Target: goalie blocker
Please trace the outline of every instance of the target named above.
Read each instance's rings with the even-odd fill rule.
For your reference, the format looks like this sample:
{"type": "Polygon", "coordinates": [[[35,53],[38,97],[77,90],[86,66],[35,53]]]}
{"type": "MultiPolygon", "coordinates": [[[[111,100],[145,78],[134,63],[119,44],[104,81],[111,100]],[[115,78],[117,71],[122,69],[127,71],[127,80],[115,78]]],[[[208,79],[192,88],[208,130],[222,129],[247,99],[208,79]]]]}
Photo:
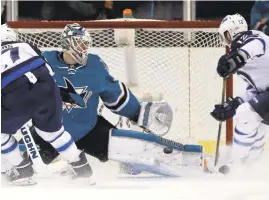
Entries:
{"type": "MultiPolygon", "coordinates": [[[[140,112],[137,121],[137,126],[143,126],[149,133],[127,130],[119,130],[101,116],[99,116],[96,126],[85,136],[76,142],[77,147],[86,153],[97,158],[103,162],[110,160],[118,161],[124,165],[127,173],[132,174],[137,174],[144,171],[160,175],[173,176],[182,176],[190,170],[203,171],[204,167],[203,147],[199,145],[185,145],[159,136],[167,133],[171,125],[173,116],[171,109],[166,102],[160,101],[162,102],[142,102],[140,112]]],[[[41,155],[44,162],[48,164],[58,155],[52,147],[33,132],[34,139],[41,149],[41,155]]]]}

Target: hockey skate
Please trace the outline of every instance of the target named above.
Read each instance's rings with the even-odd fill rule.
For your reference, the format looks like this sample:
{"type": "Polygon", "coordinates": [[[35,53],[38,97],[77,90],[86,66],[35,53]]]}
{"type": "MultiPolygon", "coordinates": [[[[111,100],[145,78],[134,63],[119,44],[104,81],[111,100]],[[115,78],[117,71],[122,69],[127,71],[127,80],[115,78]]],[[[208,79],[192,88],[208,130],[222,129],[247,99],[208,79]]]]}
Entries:
{"type": "Polygon", "coordinates": [[[24,159],[19,165],[15,166],[10,169],[6,171],[6,176],[8,181],[15,185],[21,186],[25,186],[37,184],[38,183],[34,180],[32,178],[34,174],[34,170],[32,166],[32,164],[29,159],[29,157],[24,157],[24,159]]]}
{"type": "Polygon", "coordinates": [[[88,184],[93,185],[97,183],[92,179],[93,172],[87,160],[85,153],[82,151],[79,156],[80,160],[75,162],[69,163],[71,164],[67,166],[69,167],[65,167],[60,173],[61,176],[70,176],[73,178],[71,179],[85,178],[89,178],[88,184]]]}

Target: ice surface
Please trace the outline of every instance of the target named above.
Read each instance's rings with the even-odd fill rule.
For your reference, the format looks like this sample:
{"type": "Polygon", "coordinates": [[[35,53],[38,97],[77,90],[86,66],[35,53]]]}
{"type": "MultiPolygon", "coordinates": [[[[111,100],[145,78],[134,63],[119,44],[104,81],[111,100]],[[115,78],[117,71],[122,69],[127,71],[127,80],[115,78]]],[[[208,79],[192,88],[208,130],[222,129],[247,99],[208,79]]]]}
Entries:
{"type": "Polygon", "coordinates": [[[213,199],[218,200],[269,200],[269,154],[263,156],[259,163],[256,163],[252,166],[246,169],[236,169],[234,172],[227,176],[207,174],[202,174],[199,176],[191,176],[179,178],[163,178],[158,176],[147,174],[143,174],[135,177],[118,173],[118,164],[114,162],[101,163],[95,159],[90,158],[90,162],[95,172],[94,177],[97,183],[95,186],[88,186],[82,181],[71,181],[52,173],[65,165],[61,162],[56,163],[50,167],[50,173],[42,175],[36,176],[38,184],[34,186],[25,187],[11,186],[2,178],[1,183],[1,199],[44,199],[48,200],[55,199],[91,200],[108,199],[127,200],[134,199],[139,200],[150,199],[154,200],[159,199],[172,200],[176,199],[189,200],[213,199]],[[38,196],[38,198],[29,198],[29,191],[34,193],[33,197],[38,196]]]}

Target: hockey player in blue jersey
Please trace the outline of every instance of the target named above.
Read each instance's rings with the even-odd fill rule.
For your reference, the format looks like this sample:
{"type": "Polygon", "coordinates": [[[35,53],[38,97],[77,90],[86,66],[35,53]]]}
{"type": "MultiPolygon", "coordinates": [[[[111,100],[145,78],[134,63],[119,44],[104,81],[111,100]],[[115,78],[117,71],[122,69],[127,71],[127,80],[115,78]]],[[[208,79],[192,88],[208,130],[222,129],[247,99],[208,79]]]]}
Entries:
{"type": "MultiPolygon", "coordinates": [[[[124,163],[126,163],[125,167],[128,173],[138,173],[144,170],[154,173],[174,175],[179,174],[170,168],[182,161],[178,155],[185,149],[189,149],[178,143],[150,134],[132,131],[118,130],[102,116],[98,116],[97,110],[100,97],[106,107],[116,114],[127,117],[138,125],[145,128],[153,133],[162,135],[168,132],[172,122],[173,113],[169,105],[165,101],[157,102],[144,102],[140,103],[130,90],[121,82],[115,79],[109,74],[107,65],[104,62],[98,55],[90,54],[91,38],[88,32],[78,24],[68,24],[64,29],[62,36],[62,45],[63,51],[48,51],[43,53],[44,57],[53,68],[57,85],[60,89],[63,103],[63,114],[64,124],[66,128],[72,135],[79,149],[80,149],[104,162],[110,159],[124,163]],[[178,156],[179,161],[169,165],[161,163],[165,160],[173,159],[171,157],[178,156]],[[145,148],[152,149],[146,152],[145,148]],[[168,151],[163,150],[168,147],[168,151]]],[[[55,158],[57,154],[52,148],[39,137],[35,137],[35,140],[47,157],[55,158]]],[[[200,159],[202,150],[201,146],[197,146],[195,151],[200,159]]]]}
{"type": "MultiPolygon", "coordinates": [[[[6,25],[2,25],[1,30],[1,158],[11,165],[6,172],[6,176],[10,182],[19,185],[29,185],[37,183],[32,178],[34,170],[28,157],[23,157],[20,153],[17,141],[13,135],[20,127],[23,135],[27,135],[30,131],[24,126],[31,118],[37,134],[46,141],[66,160],[71,164],[75,176],[91,177],[92,171],[88,163],[84,152],[78,150],[72,138],[62,124],[62,106],[60,92],[51,75],[51,69],[43,57],[38,49],[28,43],[16,41],[16,33],[6,25]]],[[[27,144],[31,148],[32,142],[27,144]]]]}

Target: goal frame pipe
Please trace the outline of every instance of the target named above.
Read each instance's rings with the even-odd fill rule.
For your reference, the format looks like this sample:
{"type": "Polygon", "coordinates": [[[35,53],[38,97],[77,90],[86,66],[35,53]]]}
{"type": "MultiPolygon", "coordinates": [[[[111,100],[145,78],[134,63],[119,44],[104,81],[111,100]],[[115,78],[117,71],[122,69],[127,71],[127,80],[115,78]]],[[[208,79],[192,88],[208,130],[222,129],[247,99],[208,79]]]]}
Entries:
{"type": "MultiPolygon", "coordinates": [[[[188,21],[173,21],[151,20],[147,20],[139,19],[131,20],[119,19],[117,20],[83,21],[22,21],[10,21],[6,23],[11,27],[17,29],[62,29],[67,24],[73,23],[77,23],[81,24],[84,28],[99,29],[139,29],[139,28],[167,29],[171,28],[172,29],[217,29],[222,21],[214,20],[188,21]]],[[[228,119],[226,122],[226,144],[231,144],[233,140],[233,119],[228,119]]],[[[233,96],[233,78],[231,75],[227,81],[226,89],[226,97],[233,96]]],[[[226,47],[226,52],[230,51],[226,47]]]]}
{"type": "MultiPolygon", "coordinates": [[[[7,21],[17,21],[18,19],[18,12],[19,10],[18,6],[19,6],[18,4],[18,0],[13,0],[9,1],[6,1],[6,17],[7,21]]],[[[3,0],[2,3],[4,3],[3,0]]]]}
{"type": "Polygon", "coordinates": [[[54,29],[63,28],[67,24],[74,23],[78,23],[82,26],[86,28],[102,28],[106,29],[110,28],[114,29],[118,28],[123,29],[127,29],[134,28],[132,29],[145,28],[160,28],[164,29],[175,28],[184,28],[182,29],[191,28],[208,28],[217,29],[222,21],[214,20],[189,21],[176,21],[178,20],[173,21],[151,20],[134,19],[136,20],[129,19],[125,20],[126,19],[119,19],[117,22],[117,20],[83,21],[8,21],[7,23],[10,27],[15,28],[21,28],[28,29],[32,28],[37,29],[49,29],[56,28],[54,29]]]}

